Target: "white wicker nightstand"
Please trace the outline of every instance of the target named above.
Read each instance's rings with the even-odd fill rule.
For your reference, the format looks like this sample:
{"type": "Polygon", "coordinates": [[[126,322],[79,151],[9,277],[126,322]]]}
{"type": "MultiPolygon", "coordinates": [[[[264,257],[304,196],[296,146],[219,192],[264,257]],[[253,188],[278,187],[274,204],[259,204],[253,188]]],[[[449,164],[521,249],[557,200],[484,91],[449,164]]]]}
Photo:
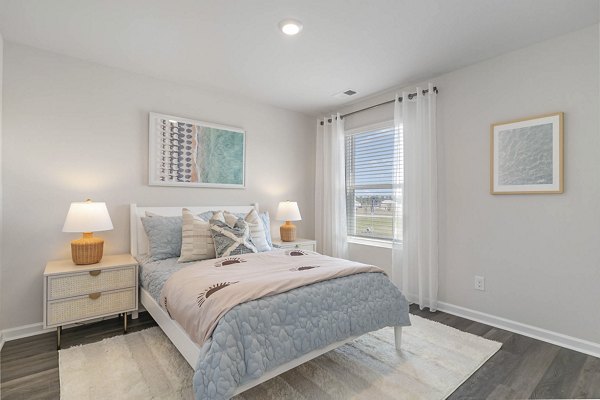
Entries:
{"type": "Polygon", "coordinates": [[[47,263],[44,273],[44,328],[57,328],[57,348],[60,348],[60,338],[62,326],[65,325],[122,313],[124,324],[124,332],[127,332],[127,312],[136,311],[138,307],[138,265],[136,260],[129,254],[104,256],[101,262],[89,265],[76,265],[70,260],[51,261],[47,263]]]}
{"type": "Polygon", "coordinates": [[[280,248],[288,249],[292,249],[296,248],[305,250],[316,251],[316,241],[308,239],[297,238],[294,242],[285,242],[278,239],[273,239],[272,242],[275,245],[280,248]]]}

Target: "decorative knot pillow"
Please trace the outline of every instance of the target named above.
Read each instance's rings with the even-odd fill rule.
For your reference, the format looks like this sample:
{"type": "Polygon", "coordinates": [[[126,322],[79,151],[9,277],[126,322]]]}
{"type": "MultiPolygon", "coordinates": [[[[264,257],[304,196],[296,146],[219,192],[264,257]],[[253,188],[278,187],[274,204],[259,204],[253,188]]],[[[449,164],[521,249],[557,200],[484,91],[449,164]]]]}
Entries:
{"type": "Polygon", "coordinates": [[[230,226],[226,223],[212,218],[210,222],[210,227],[216,253],[216,257],[224,257],[234,255],[249,253],[254,253],[258,252],[251,240],[250,235],[250,226],[240,217],[233,226],[230,226]]]}
{"type": "Polygon", "coordinates": [[[249,225],[250,231],[250,236],[251,240],[258,252],[270,251],[272,248],[268,241],[264,221],[259,215],[257,211],[254,209],[247,214],[236,214],[225,211],[218,211],[213,214],[213,219],[225,223],[231,227],[241,218],[249,225]]]}
{"type": "Polygon", "coordinates": [[[234,225],[238,218],[243,218],[246,222],[250,223],[251,237],[253,243],[259,252],[272,250],[273,246],[270,230],[270,217],[268,211],[257,213],[256,210],[251,210],[248,214],[240,213],[231,213],[227,211],[220,210],[218,211],[211,211],[202,213],[197,216],[207,221],[214,219],[227,223],[230,227],[234,225]],[[252,224],[256,225],[256,216],[257,214],[263,226],[258,225],[253,227],[252,224]]]}

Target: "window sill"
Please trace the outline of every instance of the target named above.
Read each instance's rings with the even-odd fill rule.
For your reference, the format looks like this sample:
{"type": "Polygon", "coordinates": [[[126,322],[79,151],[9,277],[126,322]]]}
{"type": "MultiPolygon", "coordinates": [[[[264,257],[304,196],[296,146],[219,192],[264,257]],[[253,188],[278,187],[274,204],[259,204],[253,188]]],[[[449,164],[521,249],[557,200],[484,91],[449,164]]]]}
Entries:
{"type": "Polygon", "coordinates": [[[392,241],[379,239],[375,239],[358,237],[348,237],[347,239],[348,243],[376,247],[392,249],[392,241]]]}

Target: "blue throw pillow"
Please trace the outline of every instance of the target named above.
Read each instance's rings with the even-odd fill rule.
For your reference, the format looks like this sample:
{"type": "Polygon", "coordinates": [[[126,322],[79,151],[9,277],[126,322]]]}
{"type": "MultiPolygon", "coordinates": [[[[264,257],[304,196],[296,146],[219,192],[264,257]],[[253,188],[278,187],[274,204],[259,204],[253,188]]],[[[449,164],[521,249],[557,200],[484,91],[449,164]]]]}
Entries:
{"type": "Polygon", "coordinates": [[[211,220],[213,215],[214,211],[206,211],[208,212],[203,212],[199,214],[198,213],[198,218],[199,217],[204,220],[208,222],[211,220]]]}
{"type": "Polygon", "coordinates": [[[265,230],[266,239],[270,247],[273,248],[272,237],[271,238],[270,225],[270,217],[268,211],[260,213],[259,212],[259,216],[263,222],[263,223],[265,230]]]}
{"type": "Polygon", "coordinates": [[[149,261],[157,261],[180,256],[182,241],[182,217],[166,217],[157,215],[149,217],[142,217],[141,220],[149,242],[149,261]]]}

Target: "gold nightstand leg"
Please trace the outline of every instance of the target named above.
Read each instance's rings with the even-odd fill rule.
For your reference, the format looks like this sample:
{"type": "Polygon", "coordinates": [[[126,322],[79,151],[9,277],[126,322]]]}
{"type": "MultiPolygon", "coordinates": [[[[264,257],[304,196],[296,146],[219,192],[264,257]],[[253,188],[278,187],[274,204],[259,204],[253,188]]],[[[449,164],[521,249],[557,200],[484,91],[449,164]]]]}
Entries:
{"type": "Polygon", "coordinates": [[[124,333],[127,333],[127,313],[123,313],[124,329],[124,333]]]}
{"type": "Polygon", "coordinates": [[[58,326],[57,329],[57,350],[60,350],[61,348],[61,338],[62,326],[58,326]]]}

